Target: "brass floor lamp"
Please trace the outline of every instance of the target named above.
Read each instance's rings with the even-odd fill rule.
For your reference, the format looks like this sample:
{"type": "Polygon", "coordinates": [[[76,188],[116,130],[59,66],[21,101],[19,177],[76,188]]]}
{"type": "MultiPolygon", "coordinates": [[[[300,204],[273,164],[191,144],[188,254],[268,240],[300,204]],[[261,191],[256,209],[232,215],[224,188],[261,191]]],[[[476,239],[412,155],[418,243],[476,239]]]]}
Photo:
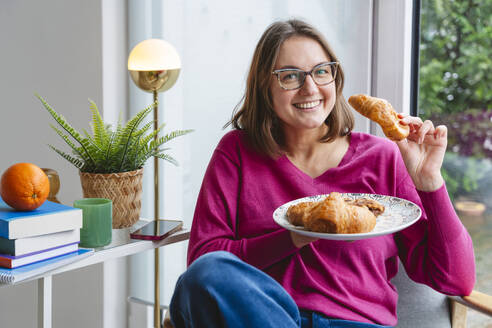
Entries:
{"type": "MultiPolygon", "coordinates": [[[[156,104],[154,110],[154,130],[158,129],[159,124],[158,117],[158,93],[170,89],[175,83],[179,75],[181,64],[179,56],[174,47],[169,43],[160,39],[148,39],[137,44],[130,53],[128,60],[128,69],[133,80],[140,89],[153,94],[153,99],[156,104]]],[[[160,328],[161,323],[160,312],[160,301],[159,262],[159,248],[155,248],[154,261],[155,259],[154,286],[154,328],[160,328]]],[[[159,173],[158,158],[154,156],[154,220],[157,231],[160,226],[156,223],[159,219],[159,173]]],[[[153,140],[157,140],[158,136],[156,134],[153,140]]]]}

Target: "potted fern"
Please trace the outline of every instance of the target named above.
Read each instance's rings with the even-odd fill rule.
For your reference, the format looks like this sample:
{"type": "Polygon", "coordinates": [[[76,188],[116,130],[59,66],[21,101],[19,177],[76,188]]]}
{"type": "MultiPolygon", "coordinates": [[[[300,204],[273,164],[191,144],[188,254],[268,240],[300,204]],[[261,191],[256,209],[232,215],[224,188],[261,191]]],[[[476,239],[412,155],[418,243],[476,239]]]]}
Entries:
{"type": "Polygon", "coordinates": [[[177,165],[177,161],[171,156],[164,152],[170,148],[161,148],[162,145],[175,138],[187,134],[193,130],[177,130],[155,140],[155,136],[165,127],[163,123],[156,131],[151,131],[153,120],[144,124],[144,120],[156,105],[154,103],[139,112],[124,125],[119,123],[114,130],[110,124],[105,124],[95,103],[90,100],[90,109],[92,113],[91,125],[92,135],[84,129],[82,134],[77,131],[40,96],[36,94],[37,97],[59,126],[50,125],[54,130],[71,148],[71,154],[60,150],[51,145],[48,146],[79,170],[82,188],[84,197],[107,198],[113,200],[113,228],[122,228],[131,226],[139,219],[141,206],[143,169],[145,162],[151,157],[157,157],[177,165]]]}

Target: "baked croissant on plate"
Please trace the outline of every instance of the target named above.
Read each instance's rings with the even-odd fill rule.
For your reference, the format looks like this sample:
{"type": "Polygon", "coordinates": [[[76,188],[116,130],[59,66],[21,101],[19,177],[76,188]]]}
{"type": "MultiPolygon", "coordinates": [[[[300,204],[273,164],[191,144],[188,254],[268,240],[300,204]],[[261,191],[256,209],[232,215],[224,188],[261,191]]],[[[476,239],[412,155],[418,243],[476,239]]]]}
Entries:
{"type": "Polygon", "coordinates": [[[376,224],[376,216],[384,212],[384,206],[373,200],[364,198],[355,200],[345,200],[339,192],[332,192],[323,200],[319,202],[303,202],[289,207],[286,214],[289,221],[294,225],[303,226],[308,230],[316,232],[344,234],[351,233],[362,233],[372,231],[376,224]]]}
{"type": "Polygon", "coordinates": [[[410,130],[408,126],[400,123],[396,112],[388,101],[383,99],[361,94],[350,96],[348,101],[353,108],[359,113],[380,125],[385,135],[390,139],[394,141],[399,141],[405,139],[409,134],[410,130]]]}
{"type": "Polygon", "coordinates": [[[302,202],[295,205],[289,207],[287,211],[287,216],[289,220],[290,223],[297,226],[304,226],[304,222],[308,217],[310,214],[313,207],[314,206],[319,203],[315,202],[302,202]]]}

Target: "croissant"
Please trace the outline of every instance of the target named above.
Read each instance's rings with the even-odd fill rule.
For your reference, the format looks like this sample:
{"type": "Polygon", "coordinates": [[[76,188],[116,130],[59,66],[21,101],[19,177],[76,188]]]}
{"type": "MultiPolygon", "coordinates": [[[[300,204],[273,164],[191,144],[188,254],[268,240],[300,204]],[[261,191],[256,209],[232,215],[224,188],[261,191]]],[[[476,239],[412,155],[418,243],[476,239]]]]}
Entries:
{"type": "Polygon", "coordinates": [[[336,192],[332,192],[324,200],[317,202],[302,202],[289,207],[286,214],[287,218],[291,224],[298,226],[304,226],[307,230],[326,233],[360,233],[372,231],[376,224],[376,217],[383,213],[385,209],[383,205],[374,200],[365,198],[361,198],[353,200],[349,199],[344,199],[340,193],[336,192]]]}
{"type": "Polygon", "coordinates": [[[304,222],[310,214],[313,207],[317,204],[319,203],[316,202],[302,202],[295,205],[290,206],[288,209],[286,214],[288,219],[291,224],[298,226],[304,226],[304,222]]]}
{"type": "Polygon", "coordinates": [[[353,108],[359,113],[380,125],[385,135],[391,140],[398,141],[406,138],[410,132],[409,127],[400,123],[397,114],[389,102],[383,99],[361,94],[350,96],[348,101],[353,108]]]}
{"type": "Polygon", "coordinates": [[[311,231],[318,232],[343,234],[352,233],[362,233],[371,231],[376,226],[376,216],[365,206],[361,206],[353,205],[345,201],[340,194],[336,192],[331,192],[328,197],[312,210],[309,216],[304,222],[306,228],[311,231]]]}
{"type": "Polygon", "coordinates": [[[346,199],[345,198],[345,202],[352,205],[359,206],[364,206],[366,207],[377,217],[384,212],[385,208],[383,205],[376,201],[371,199],[365,198],[360,198],[352,200],[346,199]]]}

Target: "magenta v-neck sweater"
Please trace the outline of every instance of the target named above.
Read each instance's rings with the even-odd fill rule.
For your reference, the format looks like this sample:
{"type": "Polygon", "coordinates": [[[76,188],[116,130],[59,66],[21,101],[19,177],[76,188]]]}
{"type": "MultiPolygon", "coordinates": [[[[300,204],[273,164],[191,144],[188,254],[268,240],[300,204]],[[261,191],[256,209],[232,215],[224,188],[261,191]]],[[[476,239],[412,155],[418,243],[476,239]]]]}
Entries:
{"type": "Polygon", "coordinates": [[[362,133],[351,133],[349,149],[338,166],[313,179],[291,163],[286,156],[274,159],[259,154],[246,145],[244,132],[235,130],[224,136],[214,152],[206,172],[197,202],[192,226],[188,252],[188,264],[207,252],[222,250],[229,251],[248,263],[264,271],[281,284],[301,309],[316,311],[331,317],[396,326],[397,291],[389,280],[397,274],[399,257],[411,278],[446,294],[468,295],[475,283],[475,267],[472,241],[453,209],[444,186],[434,192],[418,192],[406,170],[397,145],[389,140],[362,133]],[[351,242],[319,240],[299,249],[293,245],[288,231],[280,227],[273,221],[272,214],[277,207],[289,201],[307,196],[334,192],[373,193],[400,197],[418,204],[424,211],[418,222],[399,233],[351,242]]]}

